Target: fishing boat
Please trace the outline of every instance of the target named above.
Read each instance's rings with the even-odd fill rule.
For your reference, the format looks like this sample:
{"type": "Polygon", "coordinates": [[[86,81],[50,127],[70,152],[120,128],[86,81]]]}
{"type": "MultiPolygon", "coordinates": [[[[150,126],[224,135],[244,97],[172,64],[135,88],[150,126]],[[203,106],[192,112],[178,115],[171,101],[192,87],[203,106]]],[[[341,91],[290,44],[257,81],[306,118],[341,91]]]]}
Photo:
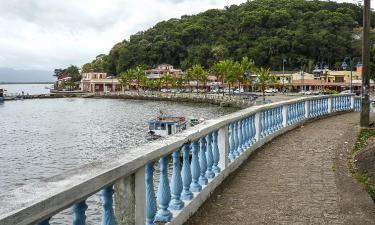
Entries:
{"type": "Polygon", "coordinates": [[[0,103],[4,102],[4,89],[0,89],[0,103]]]}
{"type": "Polygon", "coordinates": [[[153,140],[157,139],[161,137],[166,137],[182,131],[186,129],[187,127],[187,121],[185,117],[160,116],[152,120],[148,121],[149,128],[148,137],[149,140],[153,140]]]}

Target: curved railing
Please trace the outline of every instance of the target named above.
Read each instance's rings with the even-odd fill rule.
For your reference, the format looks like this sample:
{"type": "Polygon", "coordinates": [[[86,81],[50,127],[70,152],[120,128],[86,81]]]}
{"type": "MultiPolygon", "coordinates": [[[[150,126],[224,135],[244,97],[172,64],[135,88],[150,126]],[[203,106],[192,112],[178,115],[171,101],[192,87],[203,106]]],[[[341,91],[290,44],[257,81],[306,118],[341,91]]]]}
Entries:
{"type": "Polygon", "coordinates": [[[100,191],[102,207],[102,225],[127,224],[153,224],[157,222],[170,222],[170,224],[181,224],[187,220],[209,196],[211,192],[255,150],[275,137],[296,127],[310,119],[346,111],[360,111],[360,99],[352,95],[333,95],[308,97],[248,108],[217,119],[207,121],[174,136],[139,147],[122,156],[102,162],[95,162],[51,178],[39,181],[0,195],[0,225],[42,224],[47,225],[53,216],[65,209],[72,208],[72,225],[82,225],[86,223],[87,198],[100,191]],[[158,174],[154,171],[158,167],[158,174]]]}

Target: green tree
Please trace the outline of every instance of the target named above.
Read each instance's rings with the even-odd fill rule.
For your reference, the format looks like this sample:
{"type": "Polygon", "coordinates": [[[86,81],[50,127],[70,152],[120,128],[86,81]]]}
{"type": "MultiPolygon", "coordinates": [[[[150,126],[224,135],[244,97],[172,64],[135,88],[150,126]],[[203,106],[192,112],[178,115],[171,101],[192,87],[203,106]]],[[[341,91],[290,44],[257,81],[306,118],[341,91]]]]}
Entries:
{"type": "Polygon", "coordinates": [[[265,68],[261,67],[259,68],[254,68],[254,73],[257,74],[257,83],[260,87],[262,92],[263,100],[264,102],[265,100],[265,89],[267,86],[275,83],[275,81],[274,77],[270,75],[270,71],[269,68],[265,68]]]}
{"type": "Polygon", "coordinates": [[[77,82],[81,80],[81,75],[79,71],[79,68],[76,66],[72,65],[65,69],[65,70],[70,77],[72,78],[71,81],[73,82],[77,82]]]}
{"type": "Polygon", "coordinates": [[[199,91],[199,82],[202,81],[204,82],[204,85],[206,85],[206,83],[208,75],[207,71],[199,64],[194,64],[187,72],[189,77],[191,77],[191,79],[196,81],[196,88],[197,94],[199,91]]]}

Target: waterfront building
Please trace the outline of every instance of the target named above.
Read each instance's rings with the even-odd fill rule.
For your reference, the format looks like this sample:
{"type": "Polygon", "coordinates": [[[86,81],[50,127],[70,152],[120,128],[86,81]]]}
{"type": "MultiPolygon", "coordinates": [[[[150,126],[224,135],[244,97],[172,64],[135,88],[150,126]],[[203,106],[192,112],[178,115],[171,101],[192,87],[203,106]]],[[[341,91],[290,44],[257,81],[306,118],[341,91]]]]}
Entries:
{"type": "Polygon", "coordinates": [[[181,69],[176,69],[172,66],[174,65],[166,64],[160,64],[162,65],[158,65],[156,68],[148,70],[145,71],[146,75],[148,79],[159,79],[169,73],[172,77],[173,78],[177,78],[183,75],[183,73],[181,69]]]}
{"type": "Polygon", "coordinates": [[[297,71],[270,71],[271,76],[273,76],[275,77],[277,82],[282,85],[284,84],[285,85],[293,83],[292,82],[292,78],[294,73],[295,74],[299,72],[297,71]]]}
{"type": "Polygon", "coordinates": [[[54,87],[55,85],[55,89],[59,89],[57,88],[60,87],[63,83],[72,79],[71,75],[70,77],[69,74],[65,71],[64,71],[60,73],[57,78],[57,82],[56,80],[54,87]]]}
{"type": "MultiPolygon", "coordinates": [[[[352,76],[352,90],[355,92],[359,92],[361,88],[362,78],[361,66],[355,71],[337,71],[325,69],[314,69],[313,74],[309,74],[305,72],[303,74],[303,78],[301,72],[293,74],[292,83],[293,89],[298,90],[302,90],[302,86],[306,90],[310,91],[323,90],[334,90],[339,92],[350,89],[350,81],[352,76]]],[[[375,89],[374,81],[370,79],[370,89],[373,94],[375,89]]]]}
{"type": "Polygon", "coordinates": [[[81,91],[88,92],[108,92],[121,91],[124,89],[123,88],[119,81],[116,77],[107,77],[107,73],[97,72],[90,72],[86,73],[83,73],[80,85],[81,91]]]}

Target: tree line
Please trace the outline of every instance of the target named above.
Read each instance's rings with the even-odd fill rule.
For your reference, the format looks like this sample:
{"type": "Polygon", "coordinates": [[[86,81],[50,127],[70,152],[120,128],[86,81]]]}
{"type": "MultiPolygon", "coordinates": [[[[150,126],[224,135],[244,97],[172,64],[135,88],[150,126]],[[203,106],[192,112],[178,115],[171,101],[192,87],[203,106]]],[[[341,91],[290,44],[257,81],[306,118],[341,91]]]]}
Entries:
{"type": "Polygon", "coordinates": [[[174,77],[167,71],[161,75],[160,79],[148,79],[146,74],[144,65],[131,68],[124,72],[120,73],[119,78],[120,83],[124,86],[129,87],[134,84],[138,91],[138,93],[141,89],[154,90],[160,90],[163,88],[186,89],[189,85],[191,90],[193,89],[191,86],[192,80],[195,84],[196,93],[198,93],[200,89],[200,84],[203,84],[203,89],[206,94],[207,90],[207,83],[209,74],[215,74],[218,81],[228,85],[228,91],[230,95],[234,87],[237,87],[239,91],[254,84],[258,86],[264,95],[264,91],[267,86],[275,83],[276,81],[275,77],[270,74],[269,69],[255,66],[254,62],[247,57],[243,57],[240,61],[235,61],[231,59],[220,60],[212,65],[212,67],[207,70],[200,64],[195,64],[186,70],[186,73],[180,76],[174,77]],[[254,80],[249,74],[256,74],[257,78],[254,80]]]}

